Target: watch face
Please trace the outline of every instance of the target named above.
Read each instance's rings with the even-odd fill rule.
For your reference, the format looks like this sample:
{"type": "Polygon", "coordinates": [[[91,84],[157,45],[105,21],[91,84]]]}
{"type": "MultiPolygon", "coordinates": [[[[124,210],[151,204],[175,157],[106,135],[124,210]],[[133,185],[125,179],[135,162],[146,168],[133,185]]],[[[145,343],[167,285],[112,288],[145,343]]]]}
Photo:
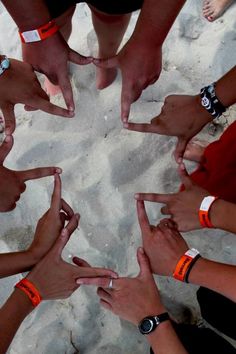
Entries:
{"type": "Polygon", "coordinates": [[[154,324],[152,320],[147,318],[145,318],[141,323],[139,327],[141,332],[141,333],[146,334],[151,332],[153,328],[154,324]]]}

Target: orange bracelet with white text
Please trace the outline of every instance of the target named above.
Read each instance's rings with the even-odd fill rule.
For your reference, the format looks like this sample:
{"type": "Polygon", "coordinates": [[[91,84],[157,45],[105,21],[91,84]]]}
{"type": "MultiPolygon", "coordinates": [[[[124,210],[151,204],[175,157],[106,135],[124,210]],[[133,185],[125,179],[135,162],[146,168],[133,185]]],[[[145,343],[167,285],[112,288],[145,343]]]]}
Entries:
{"type": "Polygon", "coordinates": [[[199,210],[199,220],[202,227],[212,228],[214,227],[210,220],[209,216],[209,212],[212,205],[214,201],[215,201],[220,197],[212,196],[208,196],[204,198],[203,197],[199,210]]]}
{"type": "Polygon", "coordinates": [[[57,32],[58,32],[59,28],[54,20],[52,20],[46,24],[36,29],[22,32],[19,31],[19,33],[22,43],[29,43],[41,41],[51,36],[57,32]]]}
{"type": "Polygon", "coordinates": [[[173,275],[174,278],[183,282],[188,282],[188,276],[191,269],[195,262],[201,257],[198,250],[197,250],[193,248],[185,252],[186,253],[182,256],[181,257],[176,265],[173,275]]]}
{"type": "Polygon", "coordinates": [[[34,285],[28,279],[24,278],[15,285],[15,288],[17,288],[21,290],[28,296],[34,307],[36,307],[42,300],[41,296],[39,292],[34,285]]]}

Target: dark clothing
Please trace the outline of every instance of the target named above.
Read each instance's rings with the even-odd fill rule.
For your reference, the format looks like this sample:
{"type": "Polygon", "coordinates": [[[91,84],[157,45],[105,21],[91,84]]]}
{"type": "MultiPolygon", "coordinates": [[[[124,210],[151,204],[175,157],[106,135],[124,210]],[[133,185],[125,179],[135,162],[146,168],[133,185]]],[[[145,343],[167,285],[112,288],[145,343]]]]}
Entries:
{"type": "MultiPolygon", "coordinates": [[[[236,312],[236,303],[215,292],[202,287],[201,286],[197,292],[197,298],[200,306],[202,317],[211,325],[218,330],[236,340],[236,333],[234,320],[236,312]]],[[[236,349],[227,341],[212,330],[208,328],[200,328],[195,325],[181,324],[173,323],[173,326],[180,340],[189,354],[236,354],[236,349]]],[[[153,354],[152,348],[150,353],[153,354]]]]}
{"type": "Polygon", "coordinates": [[[141,8],[144,0],[91,0],[85,1],[67,0],[46,0],[46,3],[50,12],[52,18],[56,18],[62,14],[71,7],[81,2],[85,2],[93,6],[98,10],[105,13],[113,15],[130,13],[137,10],[141,8]]]}

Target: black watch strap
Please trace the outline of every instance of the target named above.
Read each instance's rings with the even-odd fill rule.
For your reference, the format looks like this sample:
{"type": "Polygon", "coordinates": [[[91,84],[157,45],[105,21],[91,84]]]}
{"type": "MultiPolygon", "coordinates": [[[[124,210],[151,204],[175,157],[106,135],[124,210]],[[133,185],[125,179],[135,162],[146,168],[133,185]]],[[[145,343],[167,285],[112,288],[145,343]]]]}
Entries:
{"type": "Polygon", "coordinates": [[[154,316],[149,316],[145,317],[142,321],[141,320],[138,326],[140,333],[146,335],[154,331],[159,324],[167,320],[170,320],[169,314],[167,312],[154,316]]]}

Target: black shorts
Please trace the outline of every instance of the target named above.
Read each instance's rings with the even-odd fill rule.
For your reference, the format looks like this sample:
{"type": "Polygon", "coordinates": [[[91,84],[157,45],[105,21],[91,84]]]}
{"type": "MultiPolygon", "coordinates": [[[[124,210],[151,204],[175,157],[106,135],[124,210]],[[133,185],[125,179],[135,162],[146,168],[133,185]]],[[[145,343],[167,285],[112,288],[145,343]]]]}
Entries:
{"type": "Polygon", "coordinates": [[[90,0],[86,1],[66,0],[45,0],[46,3],[49,9],[52,18],[56,18],[62,14],[71,7],[81,2],[85,2],[93,6],[98,10],[105,13],[113,15],[130,13],[137,10],[141,8],[144,0],[90,0]]]}

